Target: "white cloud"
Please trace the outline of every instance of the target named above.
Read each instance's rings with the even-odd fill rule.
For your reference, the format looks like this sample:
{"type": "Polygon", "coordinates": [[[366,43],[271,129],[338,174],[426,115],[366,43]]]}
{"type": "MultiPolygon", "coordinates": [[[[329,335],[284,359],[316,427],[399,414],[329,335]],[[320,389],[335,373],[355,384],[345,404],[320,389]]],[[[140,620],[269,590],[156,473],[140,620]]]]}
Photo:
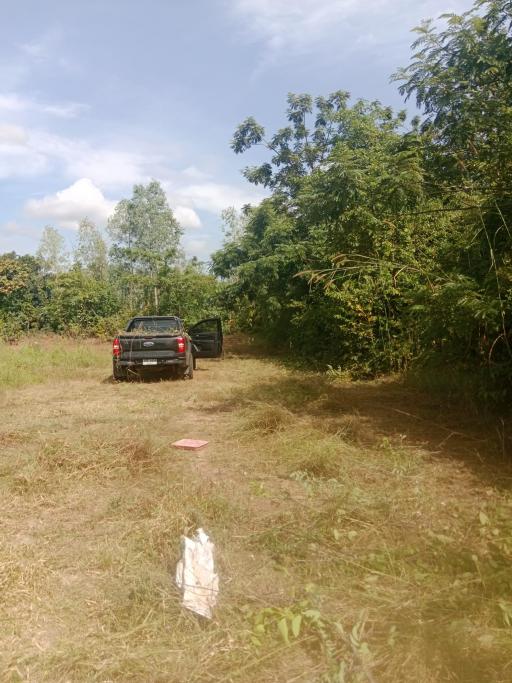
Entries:
{"type": "Polygon", "coordinates": [[[83,142],[71,143],[63,146],[68,150],[67,154],[63,149],[56,148],[57,155],[65,165],[67,172],[70,176],[79,177],[83,176],[92,178],[97,184],[103,187],[109,187],[130,186],[136,183],[148,181],[151,177],[146,167],[151,164],[151,159],[143,157],[137,153],[105,148],[96,148],[88,143],[83,142]]]}
{"type": "Polygon", "coordinates": [[[0,178],[19,177],[27,177],[51,171],[62,174],[72,180],[79,178],[89,178],[97,185],[103,188],[125,188],[139,182],[147,182],[152,176],[151,169],[159,160],[148,155],[96,146],[85,140],[74,139],[37,130],[28,130],[14,124],[0,124],[0,178]]]}
{"type": "Polygon", "coordinates": [[[48,160],[46,155],[39,150],[30,146],[30,137],[28,131],[18,125],[8,124],[0,124],[0,178],[5,179],[15,177],[28,177],[40,174],[44,172],[48,169],[48,160]]]}
{"type": "Polygon", "coordinates": [[[19,45],[19,49],[33,61],[38,62],[46,61],[48,58],[48,48],[49,46],[47,41],[41,40],[43,41],[35,41],[30,43],[26,43],[19,45]]]}
{"type": "Polygon", "coordinates": [[[410,38],[408,31],[422,19],[438,16],[442,13],[451,11],[458,12],[466,11],[471,5],[471,0],[421,0],[413,3],[408,0],[367,0],[363,3],[357,0],[280,0],[230,0],[231,9],[240,26],[241,33],[265,44],[263,66],[275,60],[277,55],[282,59],[287,54],[306,52],[313,50],[326,51],[335,58],[336,54],[355,45],[376,42],[376,26],[379,43],[392,43],[398,34],[401,42],[410,38]]]}
{"type": "Polygon", "coordinates": [[[208,261],[213,251],[220,247],[220,239],[218,231],[218,219],[222,210],[232,206],[239,209],[246,204],[257,204],[267,195],[256,188],[249,186],[241,181],[240,185],[223,184],[210,181],[201,183],[187,184],[180,184],[184,174],[186,181],[188,174],[181,173],[180,176],[175,176],[172,183],[168,181],[163,183],[171,206],[176,206],[175,214],[184,227],[197,228],[190,232],[186,231],[183,240],[183,246],[185,253],[188,257],[196,256],[203,261],[208,261]],[[208,233],[203,231],[199,231],[200,225],[188,226],[180,219],[180,212],[184,210],[192,211],[196,215],[195,210],[216,216],[217,220],[205,217],[206,229],[211,228],[217,223],[214,232],[208,233]]]}
{"type": "Polygon", "coordinates": [[[0,111],[9,112],[17,112],[22,111],[26,108],[26,104],[24,100],[20,96],[15,93],[11,93],[5,94],[0,94],[0,111]]]}
{"type": "Polygon", "coordinates": [[[59,52],[59,45],[62,41],[63,35],[63,31],[54,27],[39,35],[38,38],[28,42],[18,44],[18,48],[30,62],[37,63],[46,62],[53,59],[54,55],[59,52]]]}
{"type": "Polygon", "coordinates": [[[174,198],[178,203],[186,205],[193,206],[195,209],[207,211],[211,213],[218,214],[224,209],[231,206],[238,208],[250,203],[255,204],[262,200],[265,195],[258,191],[249,187],[239,186],[209,182],[192,184],[169,188],[168,193],[171,198],[172,203],[174,198]]]}
{"type": "Polygon", "coordinates": [[[25,145],[28,141],[28,134],[23,128],[17,125],[0,123],[0,145],[25,145]]]}
{"type": "Polygon", "coordinates": [[[15,36],[16,31],[10,31],[6,34],[3,46],[5,48],[3,58],[0,64],[0,82],[3,88],[10,89],[18,88],[29,81],[32,76],[38,77],[42,69],[51,70],[52,77],[56,79],[58,71],[68,73],[77,71],[77,67],[70,59],[66,53],[65,42],[68,37],[65,31],[54,27],[30,42],[11,44],[10,39],[11,35],[15,36]]]}
{"type": "Polygon", "coordinates": [[[193,165],[192,165],[182,170],[181,175],[195,181],[200,181],[209,179],[211,177],[209,174],[205,173],[193,165]]]}
{"type": "Polygon", "coordinates": [[[44,113],[61,118],[74,118],[89,108],[87,104],[72,102],[71,103],[49,104],[40,104],[34,103],[34,108],[39,110],[44,113]]]}
{"type": "Polygon", "coordinates": [[[89,107],[85,104],[73,102],[63,103],[48,103],[40,102],[34,99],[22,96],[17,93],[4,93],[0,95],[0,111],[6,113],[13,113],[32,112],[42,114],[47,114],[59,118],[74,118],[89,107]]]}
{"type": "Polygon", "coordinates": [[[21,225],[15,221],[9,221],[0,227],[0,232],[4,232],[10,235],[20,236],[29,238],[33,240],[39,239],[41,231],[33,227],[21,225]]]}
{"type": "Polygon", "coordinates": [[[199,229],[202,223],[196,211],[206,211],[217,215],[228,206],[239,208],[248,203],[257,204],[265,195],[241,180],[239,185],[217,183],[209,180],[210,176],[194,166],[176,172],[168,167],[160,156],[133,150],[133,141],[129,151],[96,146],[85,140],[69,138],[39,130],[28,130],[13,124],[1,124],[0,129],[0,178],[27,177],[45,173],[60,174],[72,181],[78,178],[86,179],[98,189],[110,191],[116,195],[129,191],[134,184],[147,182],[153,177],[160,179],[167,193],[171,207],[176,207],[178,219],[185,228],[199,229]]]}
{"type": "Polygon", "coordinates": [[[66,52],[67,35],[63,28],[58,28],[54,26],[46,31],[30,42],[20,43],[17,44],[17,60],[25,63],[29,71],[33,71],[39,68],[43,67],[68,71],[76,71],[75,65],[66,52]]]}
{"type": "Polygon", "coordinates": [[[183,206],[176,206],[173,210],[174,215],[177,220],[184,229],[190,228],[193,229],[197,229],[201,227],[201,221],[198,215],[192,208],[183,206]]]}
{"type": "Polygon", "coordinates": [[[69,187],[52,195],[48,195],[40,199],[30,199],[25,206],[25,211],[28,216],[47,219],[65,228],[76,229],[80,220],[87,217],[101,225],[103,225],[114,210],[116,202],[106,199],[101,190],[88,178],[81,178],[69,187]]]}
{"type": "Polygon", "coordinates": [[[291,2],[287,0],[234,0],[233,5],[235,12],[243,17],[251,19],[247,26],[248,30],[259,35],[268,41],[272,48],[277,49],[290,44],[312,42],[332,24],[350,16],[359,7],[366,12],[368,7],[385,4],[387,0],[367,0],[363,7],[357,0],[295,0],[291,2]]]}
{"type": "MultiPolygon", "coordinates": [[[[15,124],[0,124],[0,178],[11,178],[40,176],[65,178],[62,182],[63,189],[56,193],[28,200],[24,208],[26,217],[44,219],[66,228],[76,228],[78,221],[86,216],[103,225],[116,204],[107,197],[128,196],[134,183],[147,183],[153,176],[161,181],[178,220],[185,230],[199,231],[204,225],[198,212],[206,212],[217,216],[228,206],[239,208],[248,203],[257,204],[266,194],[240,180],[240,184],[218,183],[211,180],[211,176],[194,166],[174,171],[160,152],[146,151],[131,140],[125,147],[113,148],[97,146],[87,140],[62,136],[38,129],[27,129],[15,124]]],[[[21,104],[14,98],[6,103],[13,109],[21,104]]]]}
{"type": "Polygon", "coordinates": [[[193,237],[184,239],[183,244],[184,250],[187,257],[191,257],[196,256],[201,261],[209,261],[212,252],[216,247],[216,243],[210,235],[199,235],[193,237]]]}

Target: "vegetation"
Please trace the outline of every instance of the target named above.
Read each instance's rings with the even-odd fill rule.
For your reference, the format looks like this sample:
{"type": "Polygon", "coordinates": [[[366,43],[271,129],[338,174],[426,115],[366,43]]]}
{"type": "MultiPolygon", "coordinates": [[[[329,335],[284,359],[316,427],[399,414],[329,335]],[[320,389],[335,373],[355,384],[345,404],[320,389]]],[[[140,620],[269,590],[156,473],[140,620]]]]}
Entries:
{"type": "Polygon", "coordinates": [[[136,184],[131,200],[121,200],[109,221],[109,232],[113,242],[111,253],[114,271],[126,292],[126,297],[132,309],[134,308],[136,292],[142,292],[146,306],[149,298],[148,290],[152,292],[154,310],[159,310],[159,292],[161,275],[176,261],[181,230],[169,207],[163,190],[158,182],[152,181],[146,187],[136,184]]]}
{"type": "Polygon", "coordinates": [[[215,277],[205,272],[202,264],[195,259],[187,263],[183,258],[179,245],[181,230],[158,182],[152,180],[147,186],[135,185],[131,199],[121,200],[107,226],[112,243],[109,249],[101,231],[86,217],[80,223],[72,259],[65,252],[65,240],[55,228],[46,226],[36,256],[19,256],[14,253],[0,255],[0,338],[8,340],[18,339],[24,333],[36,330],[44,330],[79,336],[100,336],[112,334],[134,314],[176,314],[190,323],[203,316],[218,313],[218,296],[221,286],[215,277]]]}
{"type": "Polygon", "coordinates": [[[4,681],[76,682],[125,681],[315,681],[327,683],[430,683],[444,681],[504,683],[509,680],[512,648],[512,536],[510,483],[497,434],[485,422],[434,405],[432,400],[387,381],[356,383],[295,371],[250,356],[251,347],[232,348],[224,361],[200,361],[194,382],[111,383],[108,344],[44,337],[35,342],[0,347],[0,401],[3,419],[0,429],[2,622],[0,668],[4,681]],[[192,530],[202,523],[215,542],[222,589],[213,622],[206,624],[182,609],[173,581],[181,534],[192,530]],[[192,457],[169,446],[183,436],[207,439],[210,445],[192,457]]]}
{"type": "Polygon", "coordinates": [[[158,181],[134,187],[132,198],[121,200],[108,224],[109,250],[100,231],[86,219],[81,224],[71,266],[57,230],[46,227],[36,258],[5,254],[0,259],[0,334],[8,339],[35,328],[74,333],[103,334],[132,313],[179,313],[184,319],[216,312],[240,329],[265,337],[274,347],[281,346],[300,358],[362,378],[405,369],[413,374],[441,378],[486,405],[505,404],[511,396],[512,376],[512,77],[510,67],[512,44],[512,3],[508,0],[483,0],[464,16],[446,15],[440,23],[425,22],[418,28],[412,62],[394,76],[404,97],[415,99],[422,113],[409,121],[406,112],[395,112],[378,102],[351,101],[348,93],[340,90],[325,97],[289,94],[286,125],[271,135],[251,116],[236,129],[231,146],[238,155],[261,145],[269,155],[268,160],[243,172],[248,181],[266,187],[271,195],[258,206],[224,211],[225,242],[212,258],[210,275],[197,262],[184,263],[179,244],[181,231],[158,181]]]}
{"type": "Polygon", "coordinates": [[[447,15],[445,28],[428,22],[419,27],[412,64],[396,74],[402,94],[415,98],[424,114],[407,123],[405,111],[397,114],[377,102],[349,102],[348,93],[340,92],[314,100],[308,95],[289,95],[286,126],[270,135],[251,117],[236,130],[232,145],[237,154],[259,144],[271,153],[270,161],[244,170],[248,181],[268,187],[272,195],[259,206],[245,210],[242,230],[212,257],[214,272],[229,283],[226,295],[242,328],[255,330],[307,357],[347,369],[358,377],[410,368],[446,366],[458,377],[473,377],[469,392],[489,402],[503,402],[510,394],[512,371],[511,329],[512,319],[512,243],[511,239],[512,133],[510,55],[512,47],[512,3],[499,0],[479,3],[464,16],[447,15]]]}

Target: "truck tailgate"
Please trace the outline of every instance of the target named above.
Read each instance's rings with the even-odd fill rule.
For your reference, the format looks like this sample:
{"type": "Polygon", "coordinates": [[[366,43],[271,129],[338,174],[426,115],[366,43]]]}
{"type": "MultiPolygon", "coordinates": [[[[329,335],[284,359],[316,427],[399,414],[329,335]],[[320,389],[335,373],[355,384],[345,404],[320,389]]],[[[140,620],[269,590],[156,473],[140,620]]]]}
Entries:
{"type": "Polygon", "coordinates": [[[178,335],[122,335],[119,339],[122,348],[120,360],[141,360],[145,358],[153,358],[160,359],[171,358],[184,355],[183,353],[178,353],[178,335]]]}

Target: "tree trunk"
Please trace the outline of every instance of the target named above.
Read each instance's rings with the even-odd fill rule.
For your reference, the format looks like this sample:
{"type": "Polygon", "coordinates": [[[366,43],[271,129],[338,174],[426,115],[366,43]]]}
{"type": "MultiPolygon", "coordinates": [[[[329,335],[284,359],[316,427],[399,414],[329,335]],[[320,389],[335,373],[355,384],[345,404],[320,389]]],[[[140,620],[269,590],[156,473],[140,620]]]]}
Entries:
{"type": "Polygon", "coordinates": [[[158,315],[159,313],[159,292],[158,287],[155,283],[154,288],[154,300],[155,314],[158,315]]]}

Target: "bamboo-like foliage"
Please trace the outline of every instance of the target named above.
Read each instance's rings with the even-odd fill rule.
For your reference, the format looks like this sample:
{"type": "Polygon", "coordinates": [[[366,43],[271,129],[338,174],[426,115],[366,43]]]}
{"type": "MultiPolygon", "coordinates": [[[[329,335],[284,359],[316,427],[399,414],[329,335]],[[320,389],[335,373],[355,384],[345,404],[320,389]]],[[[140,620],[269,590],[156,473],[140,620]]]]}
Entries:
{"type": "Polygon", "coordinates": [[[512,70],[512,2],[501,0],[478,2],[469,13],[443,16],[441,24],[428,22],[418,27],[411,65],[395,74],[403,95],[415,98],[423,113],[410,121],[376,102],[350,102],[348,94],[340,92],[315,100],[307,95],[289,95],[287,113],[288,125],[271,136],[251,117],[236,130],[232,148],[239,154],[258,144],[269,149],[270,161],[244,171],[249,181],[269,187],[272,197],[250,211],[242,234],[214,255],[214,272],[229,280],[230,303],[237,308],[240,324],[259,328],[274,340],[279,340],[304,358],[338,364],[360,376],[425,364],[447,364],[479,379],[475,388],[485,400],[500,401],[507,396],[512,370],[512,70]]]}

